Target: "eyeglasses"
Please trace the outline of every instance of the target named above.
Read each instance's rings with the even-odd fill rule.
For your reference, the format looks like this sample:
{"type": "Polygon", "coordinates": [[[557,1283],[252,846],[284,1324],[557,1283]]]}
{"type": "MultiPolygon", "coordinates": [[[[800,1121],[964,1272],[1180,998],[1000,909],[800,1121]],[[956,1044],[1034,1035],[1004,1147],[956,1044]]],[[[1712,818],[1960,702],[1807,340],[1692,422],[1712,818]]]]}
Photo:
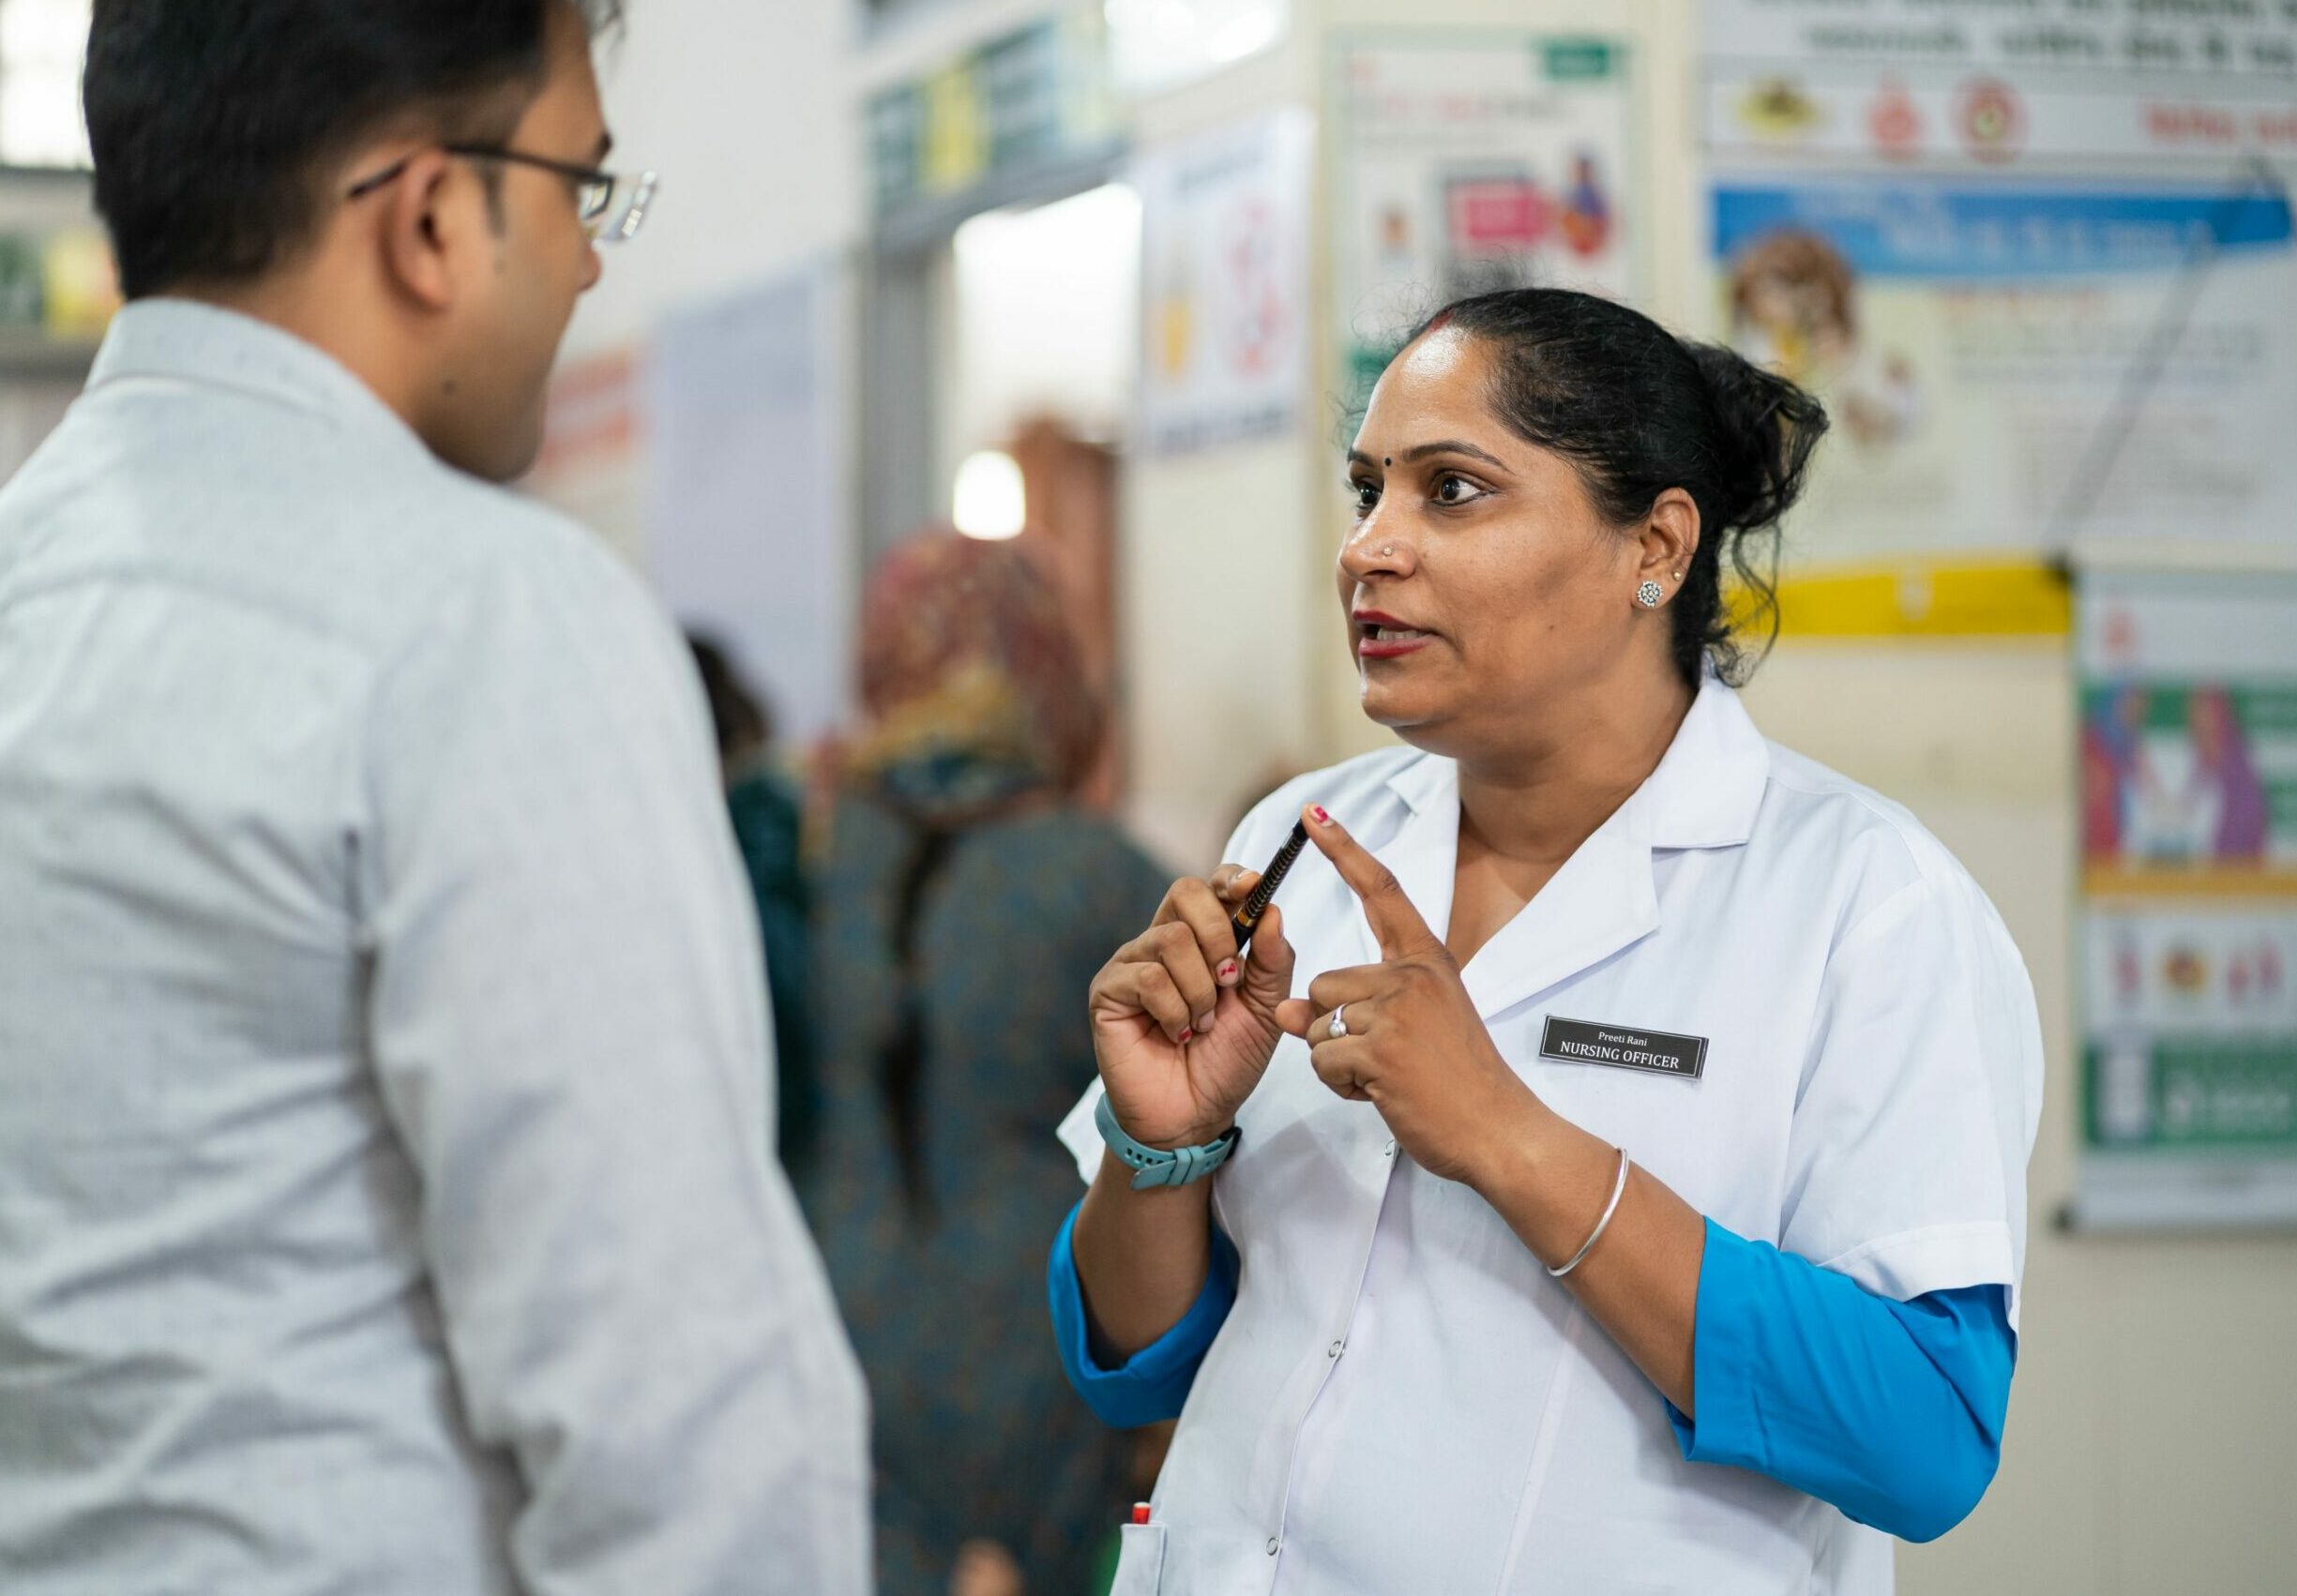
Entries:
{"type": "MultiPolygon", "coordinates": [[[[581,224],[593,244],[602,247],[627,242],[640,233],[653,201],[658,181],[657,174],[650,171],[632,177],[501,147],[466,144],[443,145],[446,153],[463,158],[528,166],[565,178],[573,184],[581,224]]],[[[404,173],[416,157],[413,152],[391,166],[355,184],[346,194],[346,200],[358,200],[382,188],[404,173]]]]}

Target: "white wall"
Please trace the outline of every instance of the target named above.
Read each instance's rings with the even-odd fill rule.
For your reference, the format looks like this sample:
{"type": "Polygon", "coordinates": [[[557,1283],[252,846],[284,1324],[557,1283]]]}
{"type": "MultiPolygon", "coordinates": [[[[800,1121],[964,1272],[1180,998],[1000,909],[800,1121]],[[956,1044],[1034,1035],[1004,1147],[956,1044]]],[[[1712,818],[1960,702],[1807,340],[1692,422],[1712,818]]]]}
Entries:
{"type": "Polygon", "coordinates": [[[867,206],[857,118],[850,98],[847,60],[852,25],[846,6],[834,0],[773,0],[752,5],[723,0],[635,0],[625,37],[608,46],[600,63],[617,170],[657,170],[663,187],[642,237],[612,254],[604,279],[580,309],[568,347],[575,354],[640,337],[666,309],[741,285],[779,268],[849,248],[860,235],[867,206]]]}

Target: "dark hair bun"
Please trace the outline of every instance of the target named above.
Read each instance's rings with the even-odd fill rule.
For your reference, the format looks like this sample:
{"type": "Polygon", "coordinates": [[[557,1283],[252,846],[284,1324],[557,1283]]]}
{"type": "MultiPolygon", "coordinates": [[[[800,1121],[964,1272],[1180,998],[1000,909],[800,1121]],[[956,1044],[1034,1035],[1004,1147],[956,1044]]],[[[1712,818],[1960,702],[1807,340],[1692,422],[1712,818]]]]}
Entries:
{"type": "Polygon", "coordinates": [[[1685,344],[1703,380],[1715,414],[1715,438],[1722,458],[1717,485],[1723,489],[1718,508],[1724,528],[1742,533],[1775,527],[1803,494],[1812,454],[1830,425],[1822,404],[1792,382],[1756,367],[1732,350],[1716,345],[1685,344]]]}

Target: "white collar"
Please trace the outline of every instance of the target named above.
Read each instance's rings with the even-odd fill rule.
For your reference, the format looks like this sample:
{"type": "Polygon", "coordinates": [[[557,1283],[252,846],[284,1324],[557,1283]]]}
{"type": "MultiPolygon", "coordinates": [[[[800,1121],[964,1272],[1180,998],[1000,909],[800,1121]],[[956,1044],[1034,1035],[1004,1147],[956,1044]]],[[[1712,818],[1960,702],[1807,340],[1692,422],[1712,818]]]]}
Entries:
{"type": "MultiPolygon", "coordinates": [[[[1642,786],[1566,860],[1535,898],[1475,954],[1461,975],[1480,1015],[1489,1019],[1639,941],[1661,924],[1652,857],[1654,850],[1732,847],[1747,841],[1767,784],[1770,751],[1730,687],[1710,675],[1663,759],[1642,786]]],[[[1427,755],[1405,763],[1386,783],[1411,810],[1394,838],[1376,851],[1428,922],[1440,931],[1449,921],[1458,848],[1458,765],[1449,759],[1427,755]]],[[[1359,931],[1367,959],[1378,960],[1377,943],[1359,914],[1359,931]]]]}
{"type": "MultiPolygon", "coordinates": [[[[1620,825],[1655,849],[1698,849],[1742,845],[1750,837],[1768,779],[1771,751],[1733,689],[1710,672],[1660,762],[1606,826],[1620,825]]],[[[1457,805],[1458,776],[1455,760],[1425,753],[1404,763],[1386,782],[1414,815],[1457,805]]]]}
{"type": "Polygon", "coordinates": [[[401,418],[348,369],[317,347],[267,322],[199,301],[157,296],[132,302],[116,314],[88,381],[91,392],[112,383],[152,380],[235,391],[314,414],[340,429],[431,459],[430,451],[401,418]]]}

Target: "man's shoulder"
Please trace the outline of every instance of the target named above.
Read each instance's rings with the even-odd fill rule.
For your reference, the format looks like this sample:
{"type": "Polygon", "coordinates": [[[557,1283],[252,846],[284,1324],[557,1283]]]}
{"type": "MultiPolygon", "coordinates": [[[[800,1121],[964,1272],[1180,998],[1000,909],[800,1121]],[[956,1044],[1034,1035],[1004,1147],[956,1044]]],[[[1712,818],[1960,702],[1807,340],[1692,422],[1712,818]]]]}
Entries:
{"type": "Polygon", "coordinates": [[[426,460],[371,471],[344,484],[351,500],[327,517],[334,535],[313,540],[304,587],[310,601],[350,619],[385,660],[467,635],[473,641],[491,634],[506,644],[538,637],[612,639],[661,627],[659,610],[638,574],[594,532],[542,502],[426,460]]]}
{"type": "Polygon", "coordinates": [[[431,593],[473,588],[505,600],[521,597],[620,610],[643,597],[645,587],[636,572],[595,533],[560,511],[538,501],[439,466],[419,489],[414,514],[392,525],[374,528],[376,541],[389,543],[415,588],[431,593]]]}
{"type": "Polygon", "coordinates": [[[572,654],[632,663],[634,654],[659,657],[675,641],[668,616],[641,576],[597,534],[549,505],[440,468],[420,500],[420,524],[375,528],[377,539],[389,539],[401,567],[385,613],[377,613],[376,643],[385,664],[431,651],[463,655],[474,670],[492,658],[504,669],[559,675],[572,654]]]}
{"type": "Polygon", "coordinates": [[[413,449],[381,448],[324,425],[232,401],[197,411],[177,406],[160,415],[105,402],[82,407],[0,495],[0,595],[85,584],[133,585],[176,593],[196,609],[219,605],[262,613],[370,655],[396,652],[411,635],[438,626],[471,596],[506,607],[520,598],[581,610],[627,611],[643,592],[636,575],[594,535],[547,505],[463,474],[413,449]],[[251,432],[257,416],[271,423],[258,450],[251,432]]]}

